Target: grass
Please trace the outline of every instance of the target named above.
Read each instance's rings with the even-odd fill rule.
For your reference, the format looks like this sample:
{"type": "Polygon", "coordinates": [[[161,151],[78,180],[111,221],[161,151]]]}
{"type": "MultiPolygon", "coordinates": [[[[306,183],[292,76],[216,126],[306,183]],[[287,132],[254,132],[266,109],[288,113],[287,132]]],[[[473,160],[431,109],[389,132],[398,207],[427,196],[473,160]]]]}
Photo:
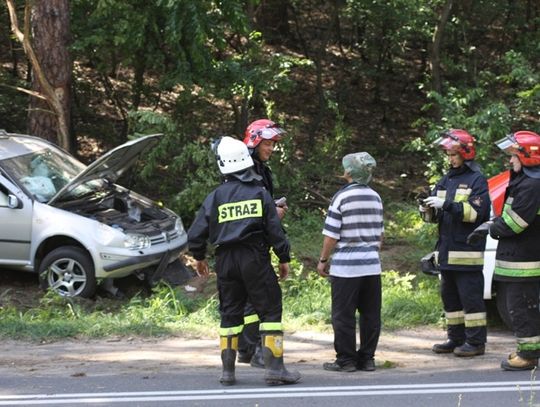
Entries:
{"type": "MultiPolygon", "coordinates": [[[[141,336],[187,335],[198,336],[215,335],[219,324],[218,301],[215,291],[215,284],[212,280],[203,296],[185,292],[182,287],[173,287],[163,284],[155,288],[150,295],[139,294],[123,302],[112,302],[62,298],[50,293],[45,294],[37,307],[23,310],[13,306],[0,307],[0,338],[22,338],[34,340],[51,340],[68,337],[141,336]]],[[[393,211],[386,227],[387,236],[383,256],[383,305],[382,309],[383,329],[392,329],[440,323],[441,311],[437,280],[417,273],[418,260],[425,251],[426,242],[422,241],[424,225],[414,218],[413,209],[402,208],[393,211]],[[400,267],[385,267],[386,263],[400,267]]],[[[286,329],[331,331],[330,310],[330,287],[327,280],[319,277],[315,269],[321,243],[322,213],[304,212],[302,216],[290,217],[287,229],[294,249],[290,278],[282,283],[284,306],[284,321],[286,329]]]]}
{"type": "Polygon", "coordinates": [[[152,295],[144,298],[138,294],[130,300],[115,307],[101,308],[98,303],[89,300],[64,298],[58,296],[51,292],[47,293],[40,302],[40,306],[23,312],[12,306],[1,309],[0,336],[10,338],[22,338],[34,340],[53,339],[68,337],[102,337],[112,335],[121,335],[158,336],[179,334],[207,335],[218,319],[216,298],[198,298],[190,297],[180,289],[163,284],[154,289],[152,295]]]}

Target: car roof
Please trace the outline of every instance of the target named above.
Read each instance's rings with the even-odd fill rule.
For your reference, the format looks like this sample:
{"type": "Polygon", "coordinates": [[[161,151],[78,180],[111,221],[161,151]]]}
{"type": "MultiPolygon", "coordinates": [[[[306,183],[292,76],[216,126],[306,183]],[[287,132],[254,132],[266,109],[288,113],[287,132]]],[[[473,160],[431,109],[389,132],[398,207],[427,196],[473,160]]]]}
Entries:
{"type": "Polygon", "coordinates": [[[59,148],[52,143],[40,138],[31,136],[18,134],[1,132],[0,135],[0,160],[2,160],[23,155],[46,148],[59,148]]]}

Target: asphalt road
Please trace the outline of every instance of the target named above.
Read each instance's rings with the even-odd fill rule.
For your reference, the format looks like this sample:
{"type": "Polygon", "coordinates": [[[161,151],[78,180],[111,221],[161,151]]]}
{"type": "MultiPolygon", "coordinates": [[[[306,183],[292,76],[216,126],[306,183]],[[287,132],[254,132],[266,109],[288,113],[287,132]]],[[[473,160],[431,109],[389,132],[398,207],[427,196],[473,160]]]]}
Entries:
{"type": "Polygon", "coordinates": [[[440,339],[445,335],[441,330],[423,328],[418,330],[383,333],[377,355],[377,370],[373,372],[338,373],[323,371],[321,364],[333,358],[332,337],[328,334],[300,332],[289,334],[286,344],[286,358],[290,367],[300,370],[303,375],[301,383],[289,386],[269,387],[263,383],[263,370],[243,365],[237,367],[237,385],[223,388],[219,383],[219,350],[214,338],[170,338],[147,340],[122,338],[103,341],[65,341],[46,344],[36,344],[5,341],[0,352],[0,405],[21,406],[45,405],[50,406],[179,406],[371,406],[405,407],[442,406],[462,407],[469,406],[540,406],[540,385],[535,372],[504,372],[499,367],[500,359],[513,349],[514,340],[509,332],[490,332],[486,355],[471,359],[457,358],[452,355],[434,355],[429,348],[434,339],[440,339]]]}
{"type": "Polygon", "coordinates": [[[242,366],[237,371],[238,385],[225,388],[215,381],[218,373],[214,368],[206,372],[199,369],[187,370],[180,374],[158,374],[147,377],[103,374],[99,376],[81,378],[67,377],[57,377],[1,378],[0,405],[19,406],[45,405],[52,406],[118,405],[143,406],[280,406],[394,406],[406,407],[433,406],[539,406],[540,382],[531,377],[531,372],[504,372],[494,369],[483,372],[467,370],[446,371],[437,373],[383,372],[369,373],[365,372],[329,374],[313,367],[304,367],[302,383],[290,386],[270,387],[262,385],[262,371],[242,366]]]}

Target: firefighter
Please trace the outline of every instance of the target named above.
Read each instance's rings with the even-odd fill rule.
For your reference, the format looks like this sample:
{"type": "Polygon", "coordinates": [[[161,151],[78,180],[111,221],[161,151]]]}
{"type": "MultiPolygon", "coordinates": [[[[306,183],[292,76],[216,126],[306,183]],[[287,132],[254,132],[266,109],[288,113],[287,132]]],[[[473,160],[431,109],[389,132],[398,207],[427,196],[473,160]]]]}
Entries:
{"type": "MultiPolygon", "coordinates": [[[[261,176],[260,184],[274,197],[274,190],[271,170],[266,163],[270,158],[273,153],[276,144],[286,132],[274,122],[267,119],[260,119],[253,122],[246,128],[245,133],[244,141],[254,162],[254,168],[257,174],[261,176]]],[[[248,301],[244,313],[244,329],[239,338],[238,357],[238,363],[248,363],[255,367],[264,368],[264,363],[262,355],[261,340],[259,329],[259,318],[256,313],[254,308],[248,301]]],[[[285,201],[282,197],[281,202],[276,202],[276,208],[279,218],[282,219],[288,209],[285,201]]]]}
{"type": "Polygon", "coordinates": [[[489,232],[492,237],[499,240],[496,253],[494,279],[497,283],[498,295],[502,295],[506,300],[506,306],[509,312],[513,332],[517,340],[517,351],[510,354],[501,364],[503,370],[531,370],[537,366],[540,355],[540,313],[539,308],[540,284],[540,136],[532,131],[519,131],[505,137],[496,143],[499,148],[510,155],[511,172],[509,184],[505,193],[505,202],[501,216],[481,226],[471,234],[468,241],[474,241],[489,232]]]}
{"type": "Polygon", "coordinates": [[[425,198],[421,211],[433,211],[432,220],[438,223],[439,236],[436,245],[437,262],[441,271],[441,294],[447,325],[447,341],[433,346],[432,351],[436,353],[452,353],[457,356],[470,357],[484,354],[487,336],[485,304],[483,298],[483,258],[485,246],[485,237],[474,244],[466,244],[466,238],[474,229],[489,219],[490,203],[487,181],[480,171],[478,164],[474,161],[475,155],[474,139],[467,131],[459,129],[450,129],[442,134],[434,143],[445,151],[449,161],[450,168],[446,175],[437,183],[429,198],[425,198]]]}
{"type": "Polygon", "coordinates": [[[260,319],[266,382],[271,385],[296,383],[300,378],[300,373],[286,370],[283,361],[282,299],[277,277],[272,266],[269,250],[270,246],[278,258],[280,278],[285,279],[289,272],[290,249],[270,194],[258,184],[260,177],[253,169],[253,161],[245,144],[230,137],[222,137],[214,148],[219,169],[224,176],[224,182],[206,197],[188,233],[188,245],[196,261],[197,272],[201,275],[208,275],[208,264],[205,259],[207,242],[216,247],[216,267],[221,316],[220,335],[221,354],[223,370],[220,382],[224,385],[235,384],[235,363],[239,337],[244,325],[243,311],[248,298],[260,319]]]}
{"type": "MultiPolygon", "coordinates": [[[[255,171],[262,177],[262,184],[268,191],[273,198],[274,196],[274,189],[271,169],[266,164],[271,157],[275,149],[276,143],[279,142],[286,133],[284,129],[280,127],[273,121],[266,119],[260,119],[253,122],[246,128],[244,141],[253,159],[255,171]]],[[[288,208],[285,202],[276,202],[276,209],[280,218],[283,219],[288,208]]]]}

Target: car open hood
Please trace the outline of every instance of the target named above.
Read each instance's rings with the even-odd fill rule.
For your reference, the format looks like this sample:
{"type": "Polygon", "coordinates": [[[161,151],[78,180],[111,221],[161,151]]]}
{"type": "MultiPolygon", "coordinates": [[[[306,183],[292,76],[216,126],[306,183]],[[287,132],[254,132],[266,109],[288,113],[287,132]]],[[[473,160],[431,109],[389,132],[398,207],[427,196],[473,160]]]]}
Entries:
{"type": "Polygon", "coordinates": [[[50,205],[59,200],[79,185],[86,182],[96,179],[105,178],[113,183],[128,169],[134,164],[142,153],[155,146],[159,141],[161,134],[155,134],[139,138],[125,143],[113,149],[102,156],[87,167],[72,180],[56,193],[48,202],[50,205]]]}

